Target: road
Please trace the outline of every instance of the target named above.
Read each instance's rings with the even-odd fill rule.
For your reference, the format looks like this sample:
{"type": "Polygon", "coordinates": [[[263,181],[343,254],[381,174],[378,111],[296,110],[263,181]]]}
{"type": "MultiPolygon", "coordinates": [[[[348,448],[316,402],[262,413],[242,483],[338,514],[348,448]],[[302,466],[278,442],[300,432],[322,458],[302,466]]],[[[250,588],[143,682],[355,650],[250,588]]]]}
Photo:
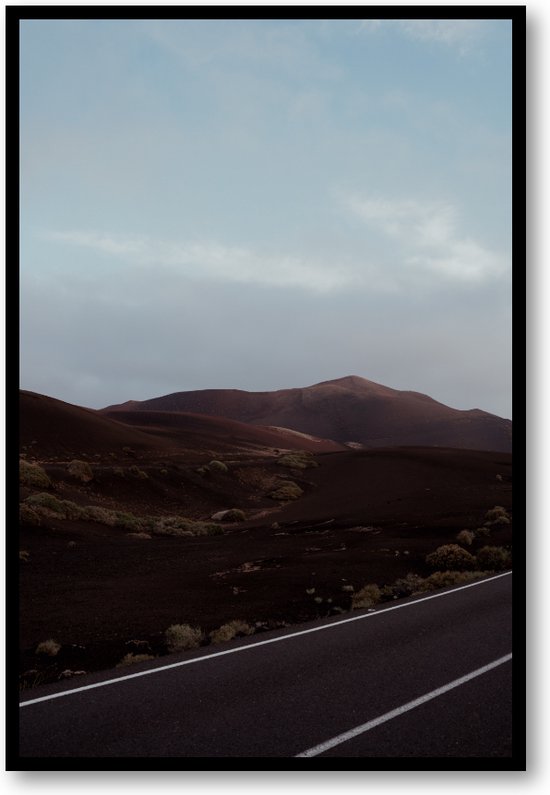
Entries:
{"type": "MultiPolygon", "coordinates": [[[[474,758],[504,759],[512,755],[511,571],[480,582],[384,605],[373,612],[362,610],[348,615],[163,658],[123,669],[88,675],[21,693],[20,711],[20,761],[35,758],[214,758],[247,757],[474,758]]],[[[315,766],[306,760],[299,767],[315,766]]]]}

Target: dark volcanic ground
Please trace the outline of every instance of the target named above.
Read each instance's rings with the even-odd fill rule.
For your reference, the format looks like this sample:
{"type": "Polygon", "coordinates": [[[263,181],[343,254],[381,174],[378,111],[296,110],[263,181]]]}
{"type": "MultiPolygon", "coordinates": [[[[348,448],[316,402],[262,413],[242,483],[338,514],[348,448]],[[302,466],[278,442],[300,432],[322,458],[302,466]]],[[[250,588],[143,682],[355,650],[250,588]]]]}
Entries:
{"type": "MultiPolygon", "coordinates": [[[[120,446],[86,454],[94,479],[85,484],[68,475],[62,453],[46,455],[30,445],[26,458],[39,460],[54,484],[48,491],[60,499],[147,515],[179,514],[201,520],[224,508],[241,508],[247,521],[224,525],[223,536],[138,538],[121,529],[95,523],[51,518],[37,527],[21,524],[20,549],[29,554],[20,566],[21,672],[26,672],[24,687],[59,677],[64,669],[89,671],[114,666],[129,651],[147,650],[153,654],[165,653],[163,633],[173,623],[187,623],[209,632],[229,620],[242,618],[258,631],[351,609],[351,591],[368,583],[389,584],[410,572],[428,575],[425,556],[441,544],[454,542],[458,531],[482,526],[486,512],[497,504],[511,511],[512,475],[510,454],[436,448],[402,448],[326,453],[316,457],[320,466],[299,471],[278,465],[275,452],[222,454],[229,471],[198,474],[197,465],[213,458],[211,449],[191,456],[148,450],[121,454],[120,446]],[[289,479],[305,490],[298,500],[281,504],[267,496],[273,485],[289,479]],[[35,654],[37,644],[52,637],[63,646],[55,658],[35,654]],[[133,463],[148,475],[140,480],[127,474],[133,463]]],[[[485,544],[512,545],[511,525],[492,526],[489,538],[474,541],[470,552],[485,544]]],[[[21,488],[21,499],[43,489],[21,488]]]]}

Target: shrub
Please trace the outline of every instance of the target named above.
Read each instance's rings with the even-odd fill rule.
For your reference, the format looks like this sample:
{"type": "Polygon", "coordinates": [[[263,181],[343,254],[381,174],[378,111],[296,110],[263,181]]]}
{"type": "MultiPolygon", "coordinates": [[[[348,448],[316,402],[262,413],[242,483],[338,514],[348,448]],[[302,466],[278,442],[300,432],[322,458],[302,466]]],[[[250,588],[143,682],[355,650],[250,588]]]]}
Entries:
{"type": "Polygon", "coordinates": [[[121,667],[130,665],[141,662],[155,659],[154,655],[145,654],[141,654],[127,653],[119,662],[116,667],[121,667]]]}
{"type": "Polygon", "coordinates": [[[49,639],[45,641],[40,643],[39,643],[36,649],[35,654],[44,654],[50,656],[56,656],[61,649],[61,645],[53,639],[49,639]]]}
{"type": "Polygon", "coordinates": [[[134,477],[138,479],[148,479],[148,476],[146,472],[138,468],[136,464],[130,466],[128,470],[130,474],[134,477]]]}
{"type": "Polygon", "coordinates": [[[64,518],[71,520],[76,520],[81,518],[85,518],[86,514],[86,509],[69,500],[61,500],[61,506],[63,513],[64,518]]]}
{"type": "Polygon", "coordinates": [[[51,481],[43,468],[36,463],[30,463],[21,458],[19,461],[19,481],[21,485],[40,488],[49,488],[51,485],[51,481]]]}
{"type": "Polygon", "coordinates": [[[21,503],[19,507],[19,521],[21,525],[38,526],[41,524],[41,519],[39,513],[26,503],[21,503]]]}
{"type": "Polygon", "coordinates": [[[194,535],[215,535],[223,533],[223,528],[219,525],[212,523],[192,520],[179,516],[168,516],[153,520],[152,533],[159,535],[179,536],[194,535]]]}
{"type": "Polygon", "coordinates": [[[407,597],[421,590],[424,581],[422,577],[414,573],[409,573],[403,578],[397,579],[393,584],[384,586],[381,590],[381,597],[384,599],[395,599],[407,597]]]}
{"type": "Polygon", "coordinates": [[[218,460],[212,460],[208,465],[209,470],[211,471],[224,472],[228,472],[228,468],[226,464],[218,460]]]}
{"type": "Polygon", "coordinates": [[[368,584],[352,596],[352,609],[364,608],[368,608],[373,606],[380,601],[381,593],[379,586],[375,584],[368,584]]]}
{"type": "Polygon", "coordinates": [[[46,508],[51,512],[60,516],[60,517],[64,517],[65,513],[65,509],[61,500],[48,493],[42,492],[30,496],[25,500],[23,504],[29,506],[39,514],[38,508],[46,508]]]}
{"type": "Polygon", "coordinates": [[[431,574],[423,582],[420,590],[428,591],[460,584],[485,576],[487,573],[486,571],[438,571],[431,574]]]}
{"type": "Polygon", "coordinates": [[[242,510],[238,509],[229,509],[215,513],[211,518],[216,521],[232,522],[243,521],[246,519],[245,514],[242,510]]]}
{"type": "Polygon", "coordinates": [[[439,547],[433,552],[426,556],[426,563],[434,569],[443,570],[462,570],[474,568],[476,562],[473,555],[456,544],[447,544],[439,547]]]}
{"type": "Polygon", "coordinates": [[[171,652],[186,650],[198,647],[203,639],[203,634],[200,628],[194,628],[187,624],[173,624],[165,632],[165,640],[167,648],[171,652]]]}
{"type": "Polygon", "coordinates": [[[459,543],[465,544],[467,545],[471,545],[476,535],[471,531],[467,529],[464,529],[457,534],[456,539],[459,543]]]}
{"type": "Polygon", "coordinates": [[[30,557],[30,553],[28,551],[24,550],[20,550],[19,553],[19,560],[23,562],[28,562],[30,557]]]}
{"type": "Polygon", "coordinates": [[[83,518],[113,527],[117,524],[117,515],[115,511],[110,510],[97,506],[87,506],[83,511],[83,518]]]}
{"type": "Polygon", "coordinates": [[[93,478],[93,473],[90,465],[86,462],[79,460],[74,460],[67,465],[67,470],[70,475],[84,483],[90,482],[93,478]]]}
{"type": "Polygon", "coordinates": [[[115,526],[132,532],[140,532],[143,528],[146,521],[145,519],[141,519],[130,513],[117,511],[115,512],[116,518],[115,526]]]}
{"type": "Polygon", "coordinates": [[[290,481],[283,484],[269,494],[270,499],[284,501],[297,499],[303,494],[303,490],[298,485],[291,481],[290,481]]]}
{"type": "Polygon", "coordinates": [[[495,506],[485,514],[486,524],[491,525],[506,524],[510,524],[510,517],[506,509],[502,506],[495,506]]]}
{"type": "Polygon", "coordinates": [[[242,620],[234,620],[221,626],[210,634],[210,639],[213,644],[229,641],[238,635],[243,635],[247,636],[254,633],[254,628],[242,620]]]}
{"type": "Polygon", "coordinates": [[[319,466],[318,462],[313,457],[312,453],[305,451],[299,451],[287,454],[286,454],[278,458],[276,463],[278,465],[296,469],[305,469],[319,466]]]}
{"type": "Polygon", "coordinates": [[[149,533],[143,532],[131,532],[126,534],[128,535],[126,536],[133,538],[143,539],[148,540],[146,539],[151,539],[152,537],[149,533]]]}
{"type": "Polygon", "coordinates": [[[478,551],[476,558],[479,566],[486,569],[498,571],[509,567],[511,562],[511,554],[504,547],[494,546],[485,546],[478,551]]]}

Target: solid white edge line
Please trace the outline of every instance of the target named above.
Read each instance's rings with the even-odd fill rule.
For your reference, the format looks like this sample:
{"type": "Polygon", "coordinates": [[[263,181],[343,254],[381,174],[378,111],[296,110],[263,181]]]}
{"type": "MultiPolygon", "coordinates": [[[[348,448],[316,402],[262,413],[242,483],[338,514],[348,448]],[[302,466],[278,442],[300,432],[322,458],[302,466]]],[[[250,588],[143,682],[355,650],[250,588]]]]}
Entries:
{"type": "Polygon", "coordinates": [[[512,652],[502,657],[422,696],[376,718],[296,755],[296,757],[312,757],[317,756],[330,749],[362,734],[431,700],[467,682],[512,659],[512,652]]]}
{"type": "Polygon", "coordinates": [[[320,626],[298,631],[274,638],[268,639],[199,657],[161,666],[83,686],[20,702],[19,706],[22,707],[101,687],[167,670],[192,664],[222,656],[286,640],[303,635],[328,629],[348,623],[378,616],[390,611],[413,606],[422,602],[448,595],[455,592],[480,585],[505,576],[512,575],[512,570],[485,579],[477,581],[449,590],[437,593],[408,602],[381,609],[373,612],[336,621],[320,626]]]}

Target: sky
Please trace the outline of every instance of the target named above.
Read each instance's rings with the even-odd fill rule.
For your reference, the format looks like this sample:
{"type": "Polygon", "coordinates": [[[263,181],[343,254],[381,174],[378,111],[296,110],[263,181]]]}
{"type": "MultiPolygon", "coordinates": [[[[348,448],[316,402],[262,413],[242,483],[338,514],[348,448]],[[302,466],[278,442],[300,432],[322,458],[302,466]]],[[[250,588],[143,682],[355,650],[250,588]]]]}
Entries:
{"type": "Polygon", "coordinates": [[[260,391],[299,387],[353,374],[396,388],[419,391],[457,409],[479,408],[511,419],[511,22],[507,20],[362,20],[360,7],[356,19],[186,20],[24,20],[21,24],[21,152],[20,171],[21,387],[91,408],[194,389],[233,388],[260,391]]]}

